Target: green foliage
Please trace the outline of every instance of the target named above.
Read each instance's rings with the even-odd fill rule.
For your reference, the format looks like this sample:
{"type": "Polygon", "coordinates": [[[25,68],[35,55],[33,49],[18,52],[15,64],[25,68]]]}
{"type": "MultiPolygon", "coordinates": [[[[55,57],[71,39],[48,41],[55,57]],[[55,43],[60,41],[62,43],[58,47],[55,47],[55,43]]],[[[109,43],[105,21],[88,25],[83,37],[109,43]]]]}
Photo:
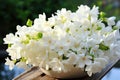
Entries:
{"type": "Polygon", "coordinates": [[[99,44],[99,49],[107,51],[105,50],[109,50],[109,47],[105,45],[102,43],[99,44]]]}
{"type": "Polygon", "coordinates": [[[28,18],[26,25],[29,27],[31,27],[33,22],[29,19],[28,18]]]}
{"type": "Polygon", "coordinates": [[[107,14],[102,14],[105,15],[108,17],[112,16],[116,16],[118,21],[120,18],[119,14],[120,16],[120,4],[119,4],[120,2],[119,0],[92,0],[94,1],[90,4],[93,5],[99,6],[100,11],[102,11],[106,13],[107,14]],[[118,3],[119,5],[117,5],[115,4],[118,3]]]}

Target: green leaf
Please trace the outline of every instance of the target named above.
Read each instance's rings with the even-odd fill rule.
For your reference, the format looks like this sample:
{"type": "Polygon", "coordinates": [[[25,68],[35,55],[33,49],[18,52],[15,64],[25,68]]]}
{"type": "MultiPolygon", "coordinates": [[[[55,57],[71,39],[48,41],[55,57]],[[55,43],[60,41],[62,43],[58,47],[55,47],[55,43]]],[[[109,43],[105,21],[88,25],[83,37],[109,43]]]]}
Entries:
{"type": "Polygon", "coordinates": [[[100,12],[99,16],[102,21],[106,22],[107,20],[105,16],[106,16],[106,13],[102,12],[100,12]]]}
{"type": "Polygon", "coordinates": [[[100,12],[100,18],[104,18],[106,15],[106,13],[104,12],[100,12]]]}
{"type": "Polygon", "coordinates": [[[12,60],[15,65],[17,62],[17,60],[12,60]]]}
{"type": "Polygon", "coordinates": [[[95,56],[93,55],[95,54],[88,54],[92,57],[92,61],[94,61],[95,56]]]}
{"type": "Polygon", "coordinates": [[[38,37],[39,39],[43,37],[43,35],[40,31],[37,35],[37,39],[38,37]]]}
{"type": "Polygon", "coordinates": [[[33,22],[31,21],[33,20],[28,19],[26,25],[29,27],[31,27],[33,22]]]}
{"type": "Polygon", "coordinates": [[[71,51],[75,53],[76,55],[77,53],[78,52],[71,49],[68,49],[71,51]]]}
{"type": "Polygon", "coordinates": [[[88,52],[90,52],[92,47],[89,47],[88,50],[88,52]]]}
{"type": "Polygon", "coordinates": [[[30,43],[29,42],[29,39],[25,39],[27,40],[22,40],[21,43],[26,44],[30,43]]]}
{"type": "Polygon", "coordinates": [[[31,36],[28,34],[25,36],[29,39],[31,39],[31,36]]]}
{"type": "Polygon", "coordinates": [[[13,64],[17,64],[19,62],[26,62],[27,59],[25,57],[21,57],[21,58],[15,60],[11,60],[15,63],[13,64]]]}
{"type": "Polygon", "coordinates": [[[87,28],[87,31],[90,31],[90,28],[87,28]]]}
{"type": "Polygon", "coordinates": [[[113,30],[117,30],[119,28],[117,26],[113,26],[112,28],[113,30]]]}
{"type": "Polygon", "coordinates": [[[12,44],[8,44],[8,48],[12,46],[12,44]]]}
{"type": "Polygon", "coordinates": [[[91,20],[91,15],[89,15],[88,18],[88,20],[91,20]]]}
{"type": "Polygon", "coordinates": [[[16,64],[21,61],[20,60],[20,59],[13,60],[15,65],[16,64]]]}
{"type": "Polygon", "coordinates": [[[107,46],[102,43],[99,44],[99,49],[104,50],[104,51],[109,50],[109,47],[107,46]]]}
{"type": "Polygon", "coordinates": [[[70,28],[67,28],[66,31],[68,34],[70,30],[70,28]]]}
{"type": "Polygon", "coordinates": [[[41,39],[43,37],[43,33],[39,32],[40,33],[36,33],[38,34],[36,35],[31,39],[37,40],[41,39]]]}
{"type": "Polygon", "coordinates": [[[20,58],[21,63],[22,62],[26,62],[27,59],[25,57],[21,57],[23,58],[20,58]]]}
{"type": "Polygon", "coordinates": [[[63,54],[62,58],[63,60],[67,60],[69,58],[67,57],[63,54]]]}
{"type": "Polygon", "coordinates": [[[31,37],[28,33],[26,36],[26,39],[21,41],[21,43],[26,44],[28,44],[31,39],[31,37]]]}
{"type": "Polygon", "coordinates": [[[98,26],[96,30],[101,30],[103,28],[99,26],[98,26]]]}

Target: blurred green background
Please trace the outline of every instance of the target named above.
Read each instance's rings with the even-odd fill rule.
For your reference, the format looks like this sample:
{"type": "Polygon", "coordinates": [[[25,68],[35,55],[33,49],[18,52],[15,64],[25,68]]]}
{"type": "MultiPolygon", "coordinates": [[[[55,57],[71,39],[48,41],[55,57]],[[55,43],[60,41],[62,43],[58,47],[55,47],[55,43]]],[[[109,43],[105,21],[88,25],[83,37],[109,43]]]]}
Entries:
{"type": "Polygon", "coordinates": [[[117,19],[120,19],[120,15],[119,17],[120,11],[120,0],[0,0],[0,49],[6,49],[6,47],[7,46],[3,45],[3,40],[2,40],[5,36],[7,34],[11,32],[14,33],[16,30],[16,25],[18,25],[18,24],[22,26],[23,25],[25,25],[28,18],[32,20],[34,20],[34,18],[38,17],[38,14],[42,14],[44,12],[46,13],[47,17],[50,17],[52,13],[56,12],[58,9],[65,8],[69,9],[73,11],[77,10],[77,6],[78,6],[82,4],[90,6],[92,8],[93,5],[99,6],[100,11],[103,11],[107,13],[107,16],[117,16],[117,19]]]}

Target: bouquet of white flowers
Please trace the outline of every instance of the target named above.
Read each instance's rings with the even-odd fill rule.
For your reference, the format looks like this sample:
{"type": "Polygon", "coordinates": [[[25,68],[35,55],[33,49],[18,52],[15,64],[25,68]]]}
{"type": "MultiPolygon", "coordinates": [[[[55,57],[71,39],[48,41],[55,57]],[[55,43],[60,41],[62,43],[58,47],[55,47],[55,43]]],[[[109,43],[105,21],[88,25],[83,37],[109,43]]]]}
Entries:
{"type": "Polygon", "coordinates": [[[11,57],[11,59],[7,58],[6,61],[6,65],[9,65],[10,69],[11,69],[16,65],[20,67],[27,68],[31,67],[32,66],[38,66],[45,69],[45,70],[61,72],[67,72],[71,70],[70,66],[80,69],[81,69],[85,72],[90,76],[95,73],[99,72],[112,60],[119,57],[120,55],[120,46],[119,35],[120,21],[117,22],[115,21],[116,17],[111,17],[107,18],[103,12],[99,12],[98,7],[94,6],[91,10],[88,6],[84,5],[81,5],[76,12],[71,12],[71,11],[64,8],[60,10],[59,10],[49,18],[47,20],[45,13],[41,14],[39,14],[39,18],[36,18],[32,24],[32,20],[28,20],[27,25],[21,26],[17,25],[17,32],[8,34],[4,40],[4,44],[8,44],[8,48],[7,51],[11,57]]]}

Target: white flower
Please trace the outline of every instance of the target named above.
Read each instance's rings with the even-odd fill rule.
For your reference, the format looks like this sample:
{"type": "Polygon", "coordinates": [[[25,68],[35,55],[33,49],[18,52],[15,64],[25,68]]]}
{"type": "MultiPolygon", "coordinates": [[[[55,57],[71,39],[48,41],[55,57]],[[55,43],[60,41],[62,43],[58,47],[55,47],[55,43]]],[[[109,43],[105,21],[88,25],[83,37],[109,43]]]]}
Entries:
{"type": "Polygon", "coordinates": [[[14,33],[20,37],[25,37],[27,33],[28,34],[29,34],[33,32],[33,29],[30,29],[33,27],[21,26],[18,25],[17,27],[17,31],[18,32],[14,33]]]}
{"type": "MultiPolygon", "coordinates": [[[[50,25],[48,21],[46,21],[46,17],[45,13],[42,14],[40,14],[38,19],[37,17],[34,21],[33,28],[33,31],[35,28],[36,31],[45,32],[52,30],[51,29],[51,23],[50,25]]],[[[32,29],[31,28],[31,30],[32,30],[32,29]]]]}
{"type": "Polygon", "coordinates": [[[109,18],[108,17],[107,22],[109,26],[115,25],[115,21],[116,17],[115,18],[114,16],[109,18]]]}
{"type": "Polygon", "coordinates": [[[110,45],[112,43],[116,42],[116,41],[119,37],[119,31],[116,30],[111,33],[107,35],[106,36],[104,40],[105,45],[110,45]]]}
{"type": "Polygon", "coordinates": [[[91,59],[91,56],[85,56],[85,54],[79,54],[78,57],[79,55],[78,59],[77,66],[81,68],[84,68],[85,65],[89,65],[93,62],[89,59],[91,59]]]}
{"type": "Polygon", "coordinates": [[[100,43],[102,38],[98,37],[100,36],[95,35],[95,37],[93,34],[92,38],[88,39],[90,38],[86,39],[88,40],[86,41],[89,47],[92,47],[97,46],[95,45],[100,43]]]}
{"type": "Polygon", "coordinates": [[[120,30],[120,20],[119,20],[116,25],[120,30]]]}
{"type": "Polygon", "coordinates": [[[101,71],[105,66],[108,62],[107,61],[106,59],[102,58],[96,58],[94,62],[95,63],[90,64],[92,65],[87,65],[86,69],[84,70],[88,72],[86,73],[90,76],[94,73],[101,72],[101,71]]]}
{"type": "Polygon", "coordinates": [[[7,57],[5,65],[8,65],[10,70],[12,70],[14,67],[14,61],[12,61],[8,58],[7,57]]]}
{"type": "Polygon", "coordinates": [[[28,65],[31,66],[38,66],[43,68],[47,70],[57,71],[61,71],[66,72],[72,69],[73,68],[80,68],[86,70],[89,76],[90,76],[94,73],[100,72],[111,60],[113,61],[120,56],[120,46],[119,48],[120,43],[119,38],[120,40],[119,28],[120,30],[120,22],[119,20],[116,24],[115,19],[117,18],[113,17],[105,18],[106,24],[104,23],[102,19],[97,16],[99,16],[99,12],[98,7],[94,6],[93,7],[92,9],[86,5],[82,5],[78,7],[78,9],[74,12],[71,11],[64,8],[60,9],[62,10],[57,10],[57,11],[52,17],[46,18],[46,17],[45,13],[41,14],[39,14],[39,17],[35,19],[33,24],[29,27],[24,25],[25,26],[17,26],[17,30],[15,34],[11,33],[7,35],[6,34],[6,38],[4,38],[4,43],[9,45],[7,51],[11,57],[10,61],[7,57],[6,62],[7,60],[6,65],[10,65],[10,69],[11,69],[16,65],[20,67],[25,67],[25,69],[28,65]]]}
{"type": "Polygon", "coordinates": [[[39,18],[36,18],[34,21],[35,26],[37,23],[37,25],[41,25],[45,23],[46,21],[46,16],[44,12],[43,14],[39,14],[39,18]]]}
{"type": "Polygon", "coordinates": [[[113,30],[111,26],[106,26],[106,27],[102,29],[101,33],[103,37],[107,34],[109,35],[109,32],[110,34],[113,30]]]}
{"type": "Polygon", "coordinates": [[[104,52],[101,50],[100,50],[98,45],[95,45],[95,46],[91,48],[90,53],[91,54],[95,56],[96,57],[103,57],[104,56],[104,52]]]}
{"type": "Polygon", "coordinates": [[[55,49],[54,43],[55,44],[56,43],[56,39],[51,37],[51,34],[53,33],[51,33],[44,35],[44,36],[40,42],[41,42],[41,45],[43,41],[44,42],[44,46],[49,49],[55,49]]]}
{"type": "Polygon", "coordinates": [[[11,45],[13,46],[9,48],[8,47],[7,52],[9,52],[9,54],[11,57],[11,59],[15,60],[21,58],[21,48],[15,45],[11,45]],[[17,47],[19,48],[16,48],[17,47]]]}
{"type": "Polygon", "coordinates": [[[56,19],[54,15],[51,16],[53,17],[48,18],[48,22],[51,26],[55,26],[56,24],[56,19]]]}
{"type": "Polygon", "coordinates": [[[64,8],[60,9],[62,10],[57,10],[57,13],[56,11],[57,16],[55,16],[56,20],[56,24],[64,24],[66,22],[71,20],[71,16],[70,18],[71,14],[71,11],[69,9],[68,11],[64,8]]]}
{"type": "Polygon", "coordinates": [[[69,53],[66,57],[68,57],[68,59],[67,60],[63,60],[63,63],[68,64],[70,64],[75,65],[77,62],[77,55],[74,53],[73,52],[69,53]]]}
{"type": "Polygon", "coordinates": [[[15,36],[13,36],[15,35],[11,33],[5,36],[7,37],[3,39],[5,44],[12,44],[16,42],[17,41],[17,37],[15,36]]]}
{"type": "Polygon", "coordinates": [[[53,58],[52,61],[49,62],[50,68],[54,69],[52,70],[55,71],[59,71],[57,72],[64,70],[64,66],[57,58],[53,58]]]}
{"type": "Polygon", "coordinates": [[[118,57],[120,57],[120,45],[119,47],[120,42],[113,44],[110,45],[110,52],[112,55],[113,58],[113,54],[114,55],[118,57]]]}
{"type": "Polygon", "coordinates": [[[83,18],[81,19],[79,20],[81,20],[84,18],[88,18],[90,12],[90,8],[89,7],[85,5],[86,6],[82,5],[80,6],[79,6],[77,11],[76,12],[78,16],[78,18],[83,18]]]}
{"type": "Polygon", "coordinates": [[[30,63],[34,65],[38,66],[42,60],[43,59],[46,57],[46,50],[42,44],[33,40],[32,39],[28,45],[26,45],[26,48],[25,46],[22,52],[24,53],[20,54],[24,57],[26,57],[26,58],[29,64],[30,63]],[[42,45],[39,45],[40,44],[42,45]]]}
{"type": "Polygon", "coordinates": [[[72,43],[71,39],[72,41],[71,37],[67,36],[65,37],[60,40],[59,41],[59,42],[54,43],[56,53],[57,51],[59,55],[63,55],[64,54],[70,49],[72,43]]]}
{"type": "Polygon", "coordinates": [[[52,34],[51,34],[54,38],[54,36],[58,38],[59,41],[61,38],[66,36],[66,32],[61,28],[63,26],[59,25],[61,26],[55,26],[55,27],[52,34]]]}
{"type": "Polygon", "coordinates": [[[90,12],[90,19],[92,23],[93,23],[97,22],[98,18],[99,10],[98,12],[98,7],[94,6],[93,7],[90,12]]]}

